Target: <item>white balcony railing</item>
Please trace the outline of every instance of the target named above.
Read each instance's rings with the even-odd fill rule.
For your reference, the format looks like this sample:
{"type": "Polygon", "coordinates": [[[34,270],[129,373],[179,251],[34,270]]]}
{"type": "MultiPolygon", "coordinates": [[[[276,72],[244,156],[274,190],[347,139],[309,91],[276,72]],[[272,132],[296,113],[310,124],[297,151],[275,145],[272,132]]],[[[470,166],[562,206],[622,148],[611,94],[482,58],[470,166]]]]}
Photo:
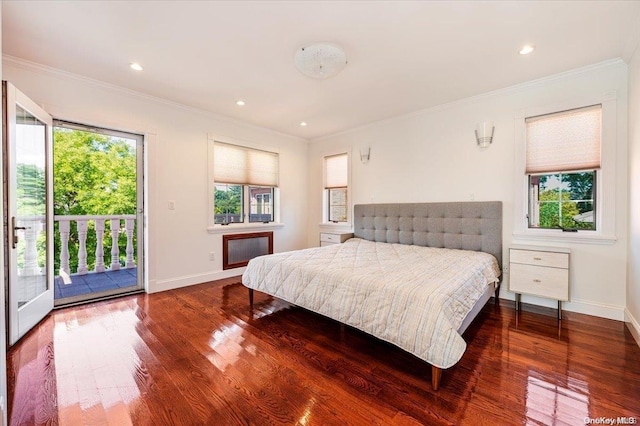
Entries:
{"type": "Polygon", "coordinates": [[[89,273],[87,262],[87,249],[86,244],[90,221],[94,221],[94,231],[96,235],[95,266],[92,272],[104,272],[108,269],[113,271],[121,269],[118,240],[121,232],[126,234],[125,264],[123,268],[135,268],[133,240],[136,219],[136,215],[86,215],[84,216],[54,216],[54,221],[59,223],[60,243],[60,268],[59,272],[61,276],[74,274],[85,275],[89,273]],[[78,235],[78,264],[77,271],[70,271],[69,239],[72,222],[75,222],[78,235]],[[104,243],[105,223],[108,219],[112,241],[109,265],[105,264],[104,243]],[[121,226],[124,220],[124,228],[121,226]]]}

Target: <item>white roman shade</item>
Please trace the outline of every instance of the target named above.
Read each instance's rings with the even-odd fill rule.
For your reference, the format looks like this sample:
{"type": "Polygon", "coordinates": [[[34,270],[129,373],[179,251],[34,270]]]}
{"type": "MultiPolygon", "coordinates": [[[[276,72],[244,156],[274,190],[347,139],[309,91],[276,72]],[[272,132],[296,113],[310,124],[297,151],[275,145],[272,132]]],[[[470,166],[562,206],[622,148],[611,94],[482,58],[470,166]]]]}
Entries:
{"type": "Polygon", "coordinates": [[[526,118],[526,174],[557,172],[563,172],[596,169],[601,167],[601,144],[602,110],[601,104],[552,114],[526,118]]]}
{"type": "Polygon", "coordinates": [[[218,183],[263,186],[278,187],[279,165],[279,154],[250,148],[214,141],[214,181],[218,183]]]}
{"type": "Polygon", "coordinates": [[[325,189],[340,188],[346,188],[348,185],[348,157],[346,153],[325,157],[325,189]]]}

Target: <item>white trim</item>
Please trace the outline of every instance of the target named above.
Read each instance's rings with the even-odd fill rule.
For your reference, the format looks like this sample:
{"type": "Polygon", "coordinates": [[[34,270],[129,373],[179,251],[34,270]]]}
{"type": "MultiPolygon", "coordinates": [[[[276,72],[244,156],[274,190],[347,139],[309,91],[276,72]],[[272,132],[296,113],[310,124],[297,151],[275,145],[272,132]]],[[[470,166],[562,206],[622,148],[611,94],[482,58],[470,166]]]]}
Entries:
{"type": "Polygon", "coordinates": [[[159,280],[153,283],[153,285],[148,293],[155,293],[204,283],[216,280],[238,276],[238,279],[243,274],[245,267],[206,273],[189,275],[163,280],[159,280]]]}
{"type": "Polygon", "coordinates": [[[640,324],[637,319],[633,317],[633,316],[629,310],[625,308],[624,315],[624,320],[628,328],[635,340],[639,347],[640,345],[640,324]]]}
{"type": "Polygon", "coordinates": [[[314,143],[339,136],[342,136],[381,126],[399,119],[404,119],[424,114],[446,110],[473,103],[520,92],[528,89],[537,87],[555,81],[570,78],[600,69],[622,65],[626,66],[625,62],[620,58],[615,58],[598,63],[529,81],[521,83],[493,91],[465,98],[459,100],[422,109],[409,113],[383,119],[345,130],[315,138],[310,140],[309,143],[314,143]]]}
{"type": "MultiPolygon", "coordinates": [[[[625,315],[625,308],[621,306],[602,303],[596,303],[588,301],[571,298],[571,300],[566,302],[562,302],[562,309],[569,312],[573,312],[598,317],[620,321],[624,321],[625,315]]],[[[520,299],[524,303],[528,303],[533,305],[557,309],[557,300],[522,294],[520,299]]],[[[515,294],[505,288],[500,297],[507,300],[515,301],[515,294]]]]}
{"type": "Polygon", "coordinates": [[[524,240],[550,242],[570,243],[608,245],[612,245],[617,241],[617,237],[613,235],[599,235],[595,234],[591,235],[584,231],[584,233],[565,233],[561,231],[549,230],[543,229],[545,230],[530,230],[538,232],[535,234],[531,233],[513,232],[514,241],[517,240],[524,240]]]}
{"type": "Polygon", "coordinates": [[[600,96],[585,96],[565,102],[549,105],[537,106],[517,111],[514,118],[514,165],[514,215],[513,234],[516,238],[543,241],[572,242],[591,244],[612,244],[617,240],[615,226],[616,213],[615,186],[617,135],[617,95],[616,90],[605,92],[600,96]],[[536,116],[573,109],[596,104],[602,104],[602,128],[601,161],[602,166],[598,173],[596,181],[596,210],[597,214],[596,231],[579,231],[575,233],[563,232],[559,230],[537,229],[530,229],[527,222],[528,206],[528,178],[525,172],[526,154],[526,117],[536,116]]]}
{"type": "Polygon", "coordinates": [[[58,78],[66,78],[90,86],[113,92],[136,99],[143,99],[154,103],[176,108],[204,116],[240,126],[244,128],[258,130],[266,132],[276,136],[283,137],[305,143],[309,140],[300,137],[284,133],[268,128],[250,124],[244,121],[217,114],[210,111],[190,106],[173,101],[161,98],[105,82],[30,61],[9,55],[2,54],[3,65],[9,64],[18,68],[42,74],[47,74],[52,75],[58,78]]]}
{"type": "Polygon", "coordinates": [[[278,223],[272,222],[270,223],[263,223],[237,224],[223,225],[217,224],[213,226],[209,226],[206,231],[210,234],[231,234],[247,232],[254,231],[265,231],[282,229],[285,225],[282,223],[278,223]]]}

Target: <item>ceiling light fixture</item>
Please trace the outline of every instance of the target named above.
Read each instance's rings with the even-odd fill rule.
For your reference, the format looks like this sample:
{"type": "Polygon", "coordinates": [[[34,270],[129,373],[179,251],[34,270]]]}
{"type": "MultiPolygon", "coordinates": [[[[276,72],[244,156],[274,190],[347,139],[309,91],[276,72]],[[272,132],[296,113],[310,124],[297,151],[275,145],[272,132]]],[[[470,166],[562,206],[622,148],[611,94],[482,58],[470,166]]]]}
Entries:
{"type": "Polygon", "coordinates": [[[137,71],[142,71],[143,69],[143,67],[138,63],[133,62],[135,63],[130,63],[130,68],[137,71]]]}
{"type": "Polygon", "coordinates": [[[324,79],[332,77],[338,74],[347,64],[347,58],[345,53],[340,47],[326,43],[317,43],[302,47],[296,51],[294,58],[294,62],[297,69],[306,76],[316,79],[324,79]]]}
{"type": "Polygon", "coordinates": [[[245,101],[241,100],[237,100],[236,103],[236,105],[240,106],[244,106],[245,105],[245,101]]]}
{"type": "Polygon", "coordinates": [[[522,47],[519,52],[520,55],[525,55],[531,53],[535,48],[535,46],[531,45],[526,45],[522,47]]]}
{"type": "Polygon", "coordinates": [[[300,122],[300,126],[304,127],[307,126],[307,123],[303,121],[304,122],[300,122]]]}

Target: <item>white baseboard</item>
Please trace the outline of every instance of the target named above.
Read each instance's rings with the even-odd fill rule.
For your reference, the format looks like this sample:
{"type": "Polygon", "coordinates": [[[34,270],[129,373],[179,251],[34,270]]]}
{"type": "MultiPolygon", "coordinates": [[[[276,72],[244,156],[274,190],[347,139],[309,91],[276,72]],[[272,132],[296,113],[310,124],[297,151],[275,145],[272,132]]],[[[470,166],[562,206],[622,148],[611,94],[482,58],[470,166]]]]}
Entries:
{"type": "Polygon", "coordinates": [[[228,278],[241,275],[244,272],[245,268],[234,268],[236,269],[224,270],[201,274],[187,275],[188,276],[177,277],[165,280],[158,280],[153,283],[149,283],[148,293],[154,293],[185,287],[192,285],[199,284],[220,279],[228,278]]]}
{"type": "Polygon", "coordinates": [[[625,322],[628,328],[636,341],[639,347],[640,345],[640,324],[636,318],[635,319],[628,309],[625,309],[625,322]]]}
{"type": "MultiPolygon", "coordinates": [[[[570,301],[562,303],[562,309],[570,312],[574,312],[599,317],[621,321],[625,321],[625,307],[619,306],[574,299],[570,301]]],[[[521,301],[525,303],[557,309],[557,301],[550,299],[541,298],[527,295],[522,295],[521,301]]],[[[500,293],[501,298],[509,300],[515,300],[515,294],[505,290],[500,293]]]]}

